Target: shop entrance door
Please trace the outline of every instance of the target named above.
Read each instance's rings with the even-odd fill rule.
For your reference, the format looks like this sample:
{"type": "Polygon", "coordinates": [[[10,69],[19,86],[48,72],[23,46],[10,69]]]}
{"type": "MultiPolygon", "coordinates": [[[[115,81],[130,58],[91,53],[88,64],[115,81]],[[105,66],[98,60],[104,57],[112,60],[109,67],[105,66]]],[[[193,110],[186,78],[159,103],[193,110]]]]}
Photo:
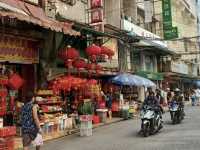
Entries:
{"type": "Polygon", "coordinates": [[[21,68],[21,72],[22,76],[25,81],[25,83],[22,89],[22,97],[25,97],[26,93],[29,91],[35,92],[34,91],[37,85],[36,82],[37,82],[36,77],[35,69],[34,65],[30,64],[32,65],[22,65],[21,68]]]}

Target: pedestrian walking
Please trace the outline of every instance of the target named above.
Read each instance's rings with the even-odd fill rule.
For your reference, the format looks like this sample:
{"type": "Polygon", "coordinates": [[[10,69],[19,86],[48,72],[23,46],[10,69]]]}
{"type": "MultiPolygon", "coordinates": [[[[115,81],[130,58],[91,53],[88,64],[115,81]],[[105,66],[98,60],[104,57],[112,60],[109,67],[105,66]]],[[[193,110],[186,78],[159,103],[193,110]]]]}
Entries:
{"type": "Polygon", "coordinates": [[[194,91],[192,89],[191,94],[192,107],[193,106],[197,105],[196,104],[196,96],[194,91]]]}
{"type": "Polygon", "coordinates": [[[108,109],[108,113],[109,119],[112,119],[112,96],[110,92],[108,92],[106,96],[106,105],[108,109]]]}
{"type": "Polygon", "coordinates": [[[198,88],[197,87],[195,91],[196,97],[196,104],[199,105],[200,99],[200,89],[198,88]]]}
{"type": "Polygon", "coordinates": [[[25,103],[23,107],[22,106],[21,115],[22,133],[23,146],[23,150],[29,150],[29,146],[30,146],[32,142],[36,147],[36,150],[40,150],[40,146],[44,143],[43,142],[41,134],[42,131],[40,127],[40,124],[38,116],[38,109],[36,103],[35,105],[35,100],[34,95],[32,92],[28,92],[26,97],[25,98],[25,103]]]}

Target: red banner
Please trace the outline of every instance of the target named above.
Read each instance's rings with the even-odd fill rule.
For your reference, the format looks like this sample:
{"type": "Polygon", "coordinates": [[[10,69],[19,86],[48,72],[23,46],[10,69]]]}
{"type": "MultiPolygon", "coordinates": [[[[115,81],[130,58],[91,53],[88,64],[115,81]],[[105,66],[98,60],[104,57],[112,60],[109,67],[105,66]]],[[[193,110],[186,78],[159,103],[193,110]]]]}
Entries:
{"type": "Polygon", "coordinates": [[[91,7],[92,9],[95,8],[103,7],[103,0],[92,0],[90,1],[91,3],[91,7]]]}
{"type": "Polygon", "coordinates": [[[28,40],[20,39],[16,37],[9,37],[4,36],[0,37],[0,61],[3,62],[7,61],[13,63],[28,63],[26,64],[38,63],[39,61],[39,57],[38,50],[37,46],[38,44],[39,43],[28,40]]]}

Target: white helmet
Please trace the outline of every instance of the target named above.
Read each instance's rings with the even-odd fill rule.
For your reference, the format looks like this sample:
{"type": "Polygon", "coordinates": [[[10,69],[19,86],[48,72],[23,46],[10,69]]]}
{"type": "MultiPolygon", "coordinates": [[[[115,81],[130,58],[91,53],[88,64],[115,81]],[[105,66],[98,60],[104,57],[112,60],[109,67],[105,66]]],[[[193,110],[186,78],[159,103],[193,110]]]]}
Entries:
{"type": "Polygon", "coordinates": [[[180,92],[180,90],[181,89],[177,88],[173,91],[178,92],[180,92]]]}

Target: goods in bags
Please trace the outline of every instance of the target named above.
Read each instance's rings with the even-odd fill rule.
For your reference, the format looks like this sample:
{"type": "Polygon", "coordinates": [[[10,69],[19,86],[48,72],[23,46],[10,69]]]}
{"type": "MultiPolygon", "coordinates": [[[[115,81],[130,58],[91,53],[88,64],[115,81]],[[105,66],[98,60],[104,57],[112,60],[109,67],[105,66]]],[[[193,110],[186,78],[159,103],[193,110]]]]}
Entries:
{"type": "Polygon", "coordinates": [[[41,134],[39,133],[38,133],[36,138],[35,139],[32,143],[34,146],[39,146],[43,145],[43,139],[41,134]]]}

